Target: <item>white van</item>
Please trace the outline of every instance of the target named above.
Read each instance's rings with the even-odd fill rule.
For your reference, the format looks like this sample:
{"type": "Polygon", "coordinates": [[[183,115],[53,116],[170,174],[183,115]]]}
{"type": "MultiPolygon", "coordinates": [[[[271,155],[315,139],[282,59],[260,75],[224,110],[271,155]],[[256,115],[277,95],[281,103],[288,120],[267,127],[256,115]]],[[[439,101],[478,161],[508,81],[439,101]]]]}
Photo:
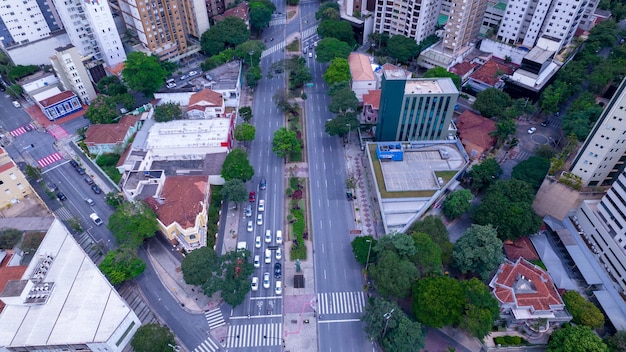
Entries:
{"type": "Polygon", "coordinates": [[[100,218],[99,217],[96,213],[92,213],[91,215],[90,213],[90,217],[94,223],[98,226],[102,225],[103,223],[102,219],[100,218]]]}
{"type": "Polygon", "coordinates": [[[282,244],[283,240],[282,236],[282,232],[281,230],[277,230],[276,233],[276,242],[278,245],[282,244]]]}

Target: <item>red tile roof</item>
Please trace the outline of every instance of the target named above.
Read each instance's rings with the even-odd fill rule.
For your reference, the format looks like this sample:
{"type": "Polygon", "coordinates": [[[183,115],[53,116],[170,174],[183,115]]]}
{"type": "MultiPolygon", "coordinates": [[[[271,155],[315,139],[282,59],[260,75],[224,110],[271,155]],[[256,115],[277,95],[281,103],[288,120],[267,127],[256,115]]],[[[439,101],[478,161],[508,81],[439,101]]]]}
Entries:
{"type": "Polygon", "coordinates": [[[127,115],[122,117],[118,123],[114,124],[97,124],[89,126],[85,135],[85,144],[88,146],[92,146],[102,144],[111,144],[122,143],[130,127],[134,125],[137,121],[138,117],[133,115],[127,115]]]}
{"type": "Polygon", "coordinates": [[[504,250],[508,259],[515,261],[521,258],[528,260],[538,260],[540,259],[531,241],[528,237],[522,237],[512,241],[508,241],[504,243],[504,250]]]}
{"type": "Polygon", "coordinates": [[[120,62],[115,66],[111,68],[107,67],[106,66],[106,70],[113,74],[115,76],[120,76],[124,68],[125,64],[125,62],[120,62]]]}
{"type": "Polygon", "coordinates": [[[47,107],[58,103],[76,96],[72,91],[65,91],[58,94],[39,101],[39,104],[44,107],[47,107]]]}
{"type": "Polygon", "coordinates": [[[382,90],[379,89],[375,90],[369,90],[368,93],[364,94],[363,97],[363,104],[366,105],[371,105],[373,109],[378,110],[379,108],[381,95],[381,91],[382,90]]]}
{"type": "Polygon", "coordinates": [[[366,81],[375,79],[369,58],[367,55],[359,53],[351,53],[348,58],[350,72],[353,81],[366,81]]]}
{"type": "Polygon", "coordinates": [[[514,73],[514,69],[511,67],[503,63],[499,63],[492,59],[485,63],[482,67],[479,68],[469,77],[477,81],[482,82],[492,87],[499,81],[502,74],[511,75],[514,73]]]}
{"type": "Polygon", "coordinates": [[[15,166],[13,162],[14,161],[10,161],[2,165],[0,165],[0,172],[3,172],[8,170],[14,167],[15,166]]]}
{"type": "Polygon", "coordinates": [[[203,207],[207,204],[202,204],[208,191],[208,176],[167,176],[160,197],[165,200],[161,202],[151,197],[147,198],[146,201],[153,209],[161,222],[167,227],[176,221],[182,228],[190,228],[195,226],[196,216],[203,211],[203,207]]]}
{"type": "Polygon", "coordinates": [[[517,308],[523,308],[528,307],[531,311],[549,311],[563,305],[563,302],[554,285],[550,276],[540,268],[521,258],[515,262],[507,261],[501,265],[496,275],[490,285],[495,296],[500,302],[514,305],[517,308]]]}
{"type": "Polygon", "coordinates": [[[464,61],[464,62],[459,63],[451,67],[449,71],[458,75],[462,77],[466,74],[474,70],[479,65],[475,63],[472,63],[464,61]]]}
{"type": "MultiPolygon", "coordinates": [[[[20,280],[28,267],[29,266],[7,266],[8,263],[13,255],[13,251],[7,251],[7,255],[0,265],[0,292],[4,289],[9,281],[14,280],[20,280]]],[[[6,305],[0,300],[0,313],[6,305]]]]}
{"type": "Polygon", "coordinates": [[[188,111],[193,109],[198,110],[204,110],[205,107],[209,106],[218,107],[223,105],[223,98],[221,94],[216,92],[209,89],[204,89],[200,91],[191,95],[188,105],[188,111]]]}
{"type": "Polygon", "coordinates": [[[226,10],[223,14],[214,16],[213,19],[216,21],[221,21],[228,17],[236,17],[248,22],[249,6],[248,2],[242,2],[237,6],[233,8],[226,10]]]}
{"type": "Polygon", "coordinates": [[[458,133],[462,143],[470,155],[472,150],[480,154],[488,150],[495,145],[497,139],[488,134],[496,129],[496,123],[490,119],[474,113],[468,110],[466,110],[458,117],[457,124],[458,133]]]}

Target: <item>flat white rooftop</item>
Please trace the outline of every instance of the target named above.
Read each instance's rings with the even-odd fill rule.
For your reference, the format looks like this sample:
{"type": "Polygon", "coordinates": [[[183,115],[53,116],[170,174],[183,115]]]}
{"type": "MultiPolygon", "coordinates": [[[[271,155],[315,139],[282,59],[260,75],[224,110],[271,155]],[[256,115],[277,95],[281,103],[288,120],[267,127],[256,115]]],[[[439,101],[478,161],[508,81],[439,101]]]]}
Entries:
{"type": "Polygon", "coordinates": [[[189,148],[215,147],[219,147],[228,141],[230,118],[216,118],[205,120],[179,120],[162,123],[156,123],[149,129],[147,140],[147,149],[189,148]]]}

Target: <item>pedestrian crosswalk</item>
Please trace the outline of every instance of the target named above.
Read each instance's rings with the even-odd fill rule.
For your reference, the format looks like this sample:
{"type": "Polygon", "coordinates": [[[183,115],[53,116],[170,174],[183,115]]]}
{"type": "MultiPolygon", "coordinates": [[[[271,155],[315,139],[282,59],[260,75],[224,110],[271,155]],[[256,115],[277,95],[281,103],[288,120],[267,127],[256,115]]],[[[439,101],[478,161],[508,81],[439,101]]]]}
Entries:
{"type": "Polygon", "coordinates": [[[209,329],[214,329],[223,325],[225,325],[225,323],[221,310],[218,308],[213,310],[207,311],[206,310],[204,314],[206,318],[209,325],[209,329]]]}
{"type": "Polygon", "coordinates": [[[220,350],[220,346],[216,342],[211,339],[213,338],[207,338],[205,341],[194,349],[193,352],[215,352],[220,350]]]}
{"type": "Polygon", "coordinates": [[[527,159],[531,156],[531,152],[525,151],[521,151],[519,152],[510,158],[513,160],[523,161],[527,159]]]}
{"type": "Polygon", "coordinates": [[[55,214],[59,219],[67,221],[73,217],[72,215],[66,207],[62,207],[54,211],[55,214]]]}
{"type": "Polygon", "coordinates": [[[63,156],[58,152],[49,155],[45,157],[38,160],[37,163],[41,169],[47,166],[57,162],[61,160],[63,160],[63,156]]]}
{"type": "Polygon", "coordinates": [[[47,130],[54,138],[58,140],[69,136],[69,134],[62,126],[56,125],[51,125],[47,130]]]}
{"type": "Polygon", "coordinates": [[[284,47],[285,49],[285,43],[283,40],[275,45],[263,51],[261,56],[262,58],[267,56],[275,52],[283,49],[284,47]]]}
{"type": "Polygon", "coordinates": [[[281,323],[266,323],[262,324],[256,324],[234,325],[230,326],[227,337],[225,337],[221,344],[228,348],[255,347],[264,346],[274,346],[283,344],[282,325],[281,323]]]}
{"type": "Polygon", "coordinates": [[[276,18],[271,20],[269,24],[270,28],[272,26],[276,26],[286,24],[286,20],[283,16],[283,18],[276,18]]]}
{"type": "Polygon", "coordinates": [[[309,37],[315,35],[317,32],[317,25],[314,26],[309,28],[308,28],[303,31],[302,32],[302,36],[303,40],[305,40],[309,37]]]}
{"type": "Polygon", "coordinates": [[[22,126],[11,131],[10,134],[14,137],[18,137],[18,136],[23,134],[34,128],[32,125],[33,124],[28,124],[24,126],[22,126]]]}
{"type": "Polygon", "coordinates": [[[366,300],[365,293],[357,291],[358,292],[341,292],[319,293],[317,295],[317,311],[319,315],[334,314],[362,313],[366,300]]]}

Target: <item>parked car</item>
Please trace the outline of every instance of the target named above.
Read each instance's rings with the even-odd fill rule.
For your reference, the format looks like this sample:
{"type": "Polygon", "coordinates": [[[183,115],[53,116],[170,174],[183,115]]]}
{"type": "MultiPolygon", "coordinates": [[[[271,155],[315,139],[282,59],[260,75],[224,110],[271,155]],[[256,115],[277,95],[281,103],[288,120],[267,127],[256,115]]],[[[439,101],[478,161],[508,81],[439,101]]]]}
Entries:
{"type": "Polygon", "coordinates": [[[245,216],[247,217],[251,217],[252,215],[252,210],[250,209],[252,209],[251,205],[248,205],[245,210],[245,216]]]}
{"type": "Polygon", "coordinates": [[[528,134],[532,134],[536,131],[536,127],[530,127],[532,128],[528,129],[528,134]]]}
{"type": "Polygon", "coordinates": [[[95,194],[100,194],[102,193],[101,189],[96,185],[94,183],[91,187],[91,188],[95,194]]]}
{"type": "Polygon", "coordinates": [[[85,169],[84,169],[80,167],[76,168],[76,170],[79,174],[80,175],[84,175],[85,173],[85,169]]]}
{"type": "Polygon", "coordinates": [[[13,106],[17,108],[20,108],[21,106],[19,102],[17,101],[12,101],[13,106]]]}
{"type": "Polygon", "coordinates": [[[60,192],[58,194],[57,192],[57,197],[60,201],[64,201],[68,198],[63,194],[65,193],[60,192]]]}
{"type": "Polygon", "coordinates": [[[252,291],[257,291],[258,289],[258,277],[254,277],[252,278],[251,287],[252,291]]]}
{"type": "Polygon", "coordinates": [[[276,281],[275,286],[275,294],[277,295],[281,295],[282,293],[282,282],[280,281],[276,281]]]}
{"type": "Polygon", "coordinates": [[[87,176],[84,179],[87,184],[89,185],[93,185],[94,183],[93,179],[91,177],[87,176]]]}
{"type": "Polygon", "coordinates": [[[49,182],[46,184],[50,192],[54,192],[58,191],[58,187],[55,183],[49,182]]]}
{"type": "Polygon", "coordinates": [[[190,77],[187,75],[182,75],[179,79],[182,81],[190,77]]]}
{"type": "Polygon", "coordinates": [[[102,225],[103,223],[103,222],[99,216],[95,213],[91,213],[93,214],[90,214],[90,217],[94,223],[98,226],[102,225]]]}
{"type": "Polygon", "coordinates": [[[275,263],[274,268],[274,272],[275,278],[280,279],[282,275],[282,267],[281,263],[275,263]]]}
{"type": "Polygon", "coordinates": [[[251,202],[255,202],[256,200],[256,193],[254,192],[250,192],[249,195],[249,201],[251,202]]]}
{"type": "Polygon", "coordinates": [[[263,278],[263,287],[267,289],[268,288],[270,287],[270,276],[269,272],[265,272],[263,278]]]}
{"type": "Polygon", "coordinates": [[[548,126],[549,122],[550,121],[546,120],[542,122],[541,121],[541,126],[546,127],[548,126]]]}
{"type": "Polygon", "coordinates": [[[72,159],[69,162],[71,166],[75,168],[79,166],[78,162],[76,160],[72,159]]]}
{"type": "Polygon", "coordinates": [[[188,75],[190,77],[192,77],[198,74],[198,72],[194,70],[193,70],[189,72],[188,75]]]}
{"type": "Polygon", "coordinates": [[[87,204],[90,204],[88,205],[93,206],[95,203],[91,198],[87,198],[86,200],[87,204]]]}

